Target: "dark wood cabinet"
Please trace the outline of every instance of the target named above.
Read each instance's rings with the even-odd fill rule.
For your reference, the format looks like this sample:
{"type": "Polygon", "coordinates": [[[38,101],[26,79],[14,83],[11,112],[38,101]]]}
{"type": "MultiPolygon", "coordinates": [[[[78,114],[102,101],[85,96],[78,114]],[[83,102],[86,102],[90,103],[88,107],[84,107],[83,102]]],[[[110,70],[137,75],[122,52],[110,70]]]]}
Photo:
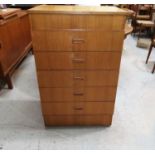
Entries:
{"type": "Polygon", "coordinates": [[[25,57],[32,47],[31,37],[30,30],[30,25],[28,15],[26,11],[23,11],[19,9],[11,9],[9,8],[4,11],[1,11],[0,14],[0,77],[5,79],[7,83],[9,88],[13,88],[10,77],[16,67],[22,60],[25,57]]]}

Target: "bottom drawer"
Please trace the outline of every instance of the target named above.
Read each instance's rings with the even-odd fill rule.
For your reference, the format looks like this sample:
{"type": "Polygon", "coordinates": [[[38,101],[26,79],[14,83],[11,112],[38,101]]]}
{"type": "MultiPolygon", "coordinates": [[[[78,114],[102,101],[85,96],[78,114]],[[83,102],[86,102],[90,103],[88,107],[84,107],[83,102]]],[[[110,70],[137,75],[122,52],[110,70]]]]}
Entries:
{"type": "Polygon", "coordinates": [[[107,126],[111,125],[112,119],[112,115],[94,115],[96,116],[90,115],[81,115],[77,116],[71,115],[63,115],[59,116],[49,115],[44,115],[44,119],[46,127],[47,126],[55,126],[72,125],[103,125],[107,126]]]}

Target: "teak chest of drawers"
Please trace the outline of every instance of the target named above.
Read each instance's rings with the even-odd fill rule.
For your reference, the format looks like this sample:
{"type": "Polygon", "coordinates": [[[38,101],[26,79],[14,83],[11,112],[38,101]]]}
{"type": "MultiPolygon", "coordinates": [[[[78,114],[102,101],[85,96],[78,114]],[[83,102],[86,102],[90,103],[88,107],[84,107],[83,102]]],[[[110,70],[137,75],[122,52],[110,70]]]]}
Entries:
{"type": "Polygon", "coordinates": [[[114,7],[102,7],[68,6],[57,6],[41,5],[29,10],[30,16],[32,35],[33,45],[35,56],[38,80],[40,92],[42,109],[45,125],[110,125],[112,121],[118,79],[122,48],[124,36],[124,28],[127,12],[114,7]]]}

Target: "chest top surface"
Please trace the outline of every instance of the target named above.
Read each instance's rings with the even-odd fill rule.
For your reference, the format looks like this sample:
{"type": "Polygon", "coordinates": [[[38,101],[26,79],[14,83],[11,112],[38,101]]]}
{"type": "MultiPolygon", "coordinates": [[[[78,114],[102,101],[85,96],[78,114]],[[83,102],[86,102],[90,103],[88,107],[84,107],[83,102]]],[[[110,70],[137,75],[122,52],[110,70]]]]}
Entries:
{"type": "Polygon", "coordinates": [[[31,9],[29,9],[30,14],[31,13],[58,13],[75,14],[109,14],[124,15],[128,15],[129,13],[129,12],[119,8],[112,6],[114,7],[106,6],[82,6],[76,5],[78,6],[73,6],[69,5],[71,6],[59,5],[40,5],[35,7],[31,9]]]}

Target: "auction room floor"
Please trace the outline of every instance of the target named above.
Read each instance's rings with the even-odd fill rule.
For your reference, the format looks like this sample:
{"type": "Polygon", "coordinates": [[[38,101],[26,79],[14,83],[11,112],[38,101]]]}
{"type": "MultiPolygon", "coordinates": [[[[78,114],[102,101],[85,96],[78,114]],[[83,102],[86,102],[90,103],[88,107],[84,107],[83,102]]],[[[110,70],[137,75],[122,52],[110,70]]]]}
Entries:
{"type": "Polygon", "coordinates": [[[0,149],[155,149],[155,73],[151,74],[152,67],[155,60],[155,49],[154,49],[148,65],[145,64],[145,60],[147,55],[148,49],[141,49],[136,47],[136,38],[129,36],[125,41],[121,64],[120,74],[114,115],[113,122],[111,127],[57,127],[45,128],[42,117],[39,96],[34,60],[34,57],[30,54],[25,60],[13,76],[14,89],[12,90],[5,89],[0,92],[0,149]]]}

